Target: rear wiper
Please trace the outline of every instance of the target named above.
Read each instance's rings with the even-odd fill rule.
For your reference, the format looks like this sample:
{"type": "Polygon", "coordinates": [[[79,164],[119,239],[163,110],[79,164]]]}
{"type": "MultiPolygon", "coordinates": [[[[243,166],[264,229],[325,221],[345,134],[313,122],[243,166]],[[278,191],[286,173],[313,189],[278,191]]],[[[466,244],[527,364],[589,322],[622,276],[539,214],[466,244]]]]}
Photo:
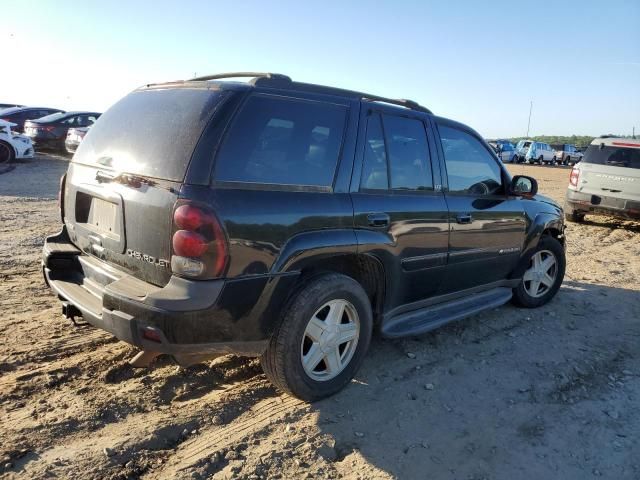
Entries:
{"type": "Polygon", "coordinates": [[[116,176],[110,175],[99,170],[96,174],[95,179],[100,183],[109,183],[113,182],[133,187],[134,188],[140,188],[144,184],[151,186],[157,185],[156,183],[146,178],[126,173],[121,173],[116,176]]]}

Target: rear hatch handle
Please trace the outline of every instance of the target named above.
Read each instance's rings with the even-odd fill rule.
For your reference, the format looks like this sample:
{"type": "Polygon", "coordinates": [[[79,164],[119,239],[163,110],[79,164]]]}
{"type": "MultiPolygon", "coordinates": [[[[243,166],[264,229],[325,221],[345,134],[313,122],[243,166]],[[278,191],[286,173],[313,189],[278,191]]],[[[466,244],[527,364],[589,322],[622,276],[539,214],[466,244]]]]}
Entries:
{"type": "Polygon", "coordinates": [[[97,171],[95,178],[98,183],[108,183],[113,182],[129,186],[135,188],[140,188],[144,184],[151,186],[155,186],[157,183],[144,177],[143,177],[125,173],[122,173],[115,176],[109,174],[102,171],[97,171]]]}

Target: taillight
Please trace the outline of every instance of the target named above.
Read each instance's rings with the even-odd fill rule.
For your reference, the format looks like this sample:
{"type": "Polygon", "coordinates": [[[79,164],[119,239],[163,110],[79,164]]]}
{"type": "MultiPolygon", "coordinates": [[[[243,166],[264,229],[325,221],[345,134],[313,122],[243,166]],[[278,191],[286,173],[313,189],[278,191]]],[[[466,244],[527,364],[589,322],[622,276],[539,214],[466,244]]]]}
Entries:
{"type": "Polygon", "coordinates": [[[571,172],[570,175],[570,185],[577,187],[579,178],[580,171],[579,169],[574,167],[571,172]]]}
{"type": "Polygon", "coordinates": [[[221,225],[214,213],[204,206],[196,205],[187,201],[180,200],[176,203],[173,216],[173,231],[172,242],[173,252],[171,263],[173,274],[203,279],[220,277],[223,273],[227,262],[228,251],[226,238],[221,225]]]}
{"type": "Polygon", "coordinates": [[[66,172],[60,179],[59,190],[58,195],[58,199],[60,215],[62,221],[64,224],[64,192],[66,184],[66,172]]]}

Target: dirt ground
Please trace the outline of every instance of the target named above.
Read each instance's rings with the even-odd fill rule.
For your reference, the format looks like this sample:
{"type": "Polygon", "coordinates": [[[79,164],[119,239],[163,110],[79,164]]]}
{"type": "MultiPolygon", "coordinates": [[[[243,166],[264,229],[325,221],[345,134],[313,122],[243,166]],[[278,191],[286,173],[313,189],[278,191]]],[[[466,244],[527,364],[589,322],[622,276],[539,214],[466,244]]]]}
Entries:
{"type": "MultiPolygon", "coordinates": [[[[310,405],[277,392],[266,380],[256,360],[227,356],[201,366],[181,370],[169,358],[161,358],[149,369],[132,369],[127,363],[136,350],[98,330],[75,326],[62,318],[59,304],[44,285],[40,271],[40,254],[44,237],[58,231],[57,188],[67,162],[55,157],[41,157],[0,176],[0,477],[5,478],[141,478],[145,479],[282,478],[581,479],[599,477],[619,480],[640,478],[640,223],[593,216],[584,225],[568,224],[568,271],[562,288],[551,304],[536,310],[523,310],[507,305],[416,338],[393,341],[374,339],[362,370],[348,388],[332,398],[310,405]]],[[[568,169],[536,166],[513,166],[512,171],[537,177],[541,192],[561,201],[568,178],[568,169]]]]}

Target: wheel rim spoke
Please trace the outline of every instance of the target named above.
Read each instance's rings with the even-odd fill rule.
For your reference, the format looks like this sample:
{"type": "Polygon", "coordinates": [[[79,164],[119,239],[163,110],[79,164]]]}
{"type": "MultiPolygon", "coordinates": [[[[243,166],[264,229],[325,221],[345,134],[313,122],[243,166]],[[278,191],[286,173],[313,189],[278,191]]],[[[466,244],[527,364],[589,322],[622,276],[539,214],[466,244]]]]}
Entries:
{"type": "Polygon", "coordinates": [[[326,318],[325,323],[328,325],[336,325],[341,323],[345,308],[345,304],[342,302],[335,302],[330,305],[330,310],[326,318]]]}
{"type": "Polygon", "coordinates": [[[339,332],[337,344],[341,345],[356,338],[358,332],[358,328],[356,324],[352,323],[342,324],[339,327],[339,332]]]}
{"type": "Polygon", "coordinates": [[[317,317],[313,317],[309,323],[306,330],[305,334],[314,342],[319,342],[323,333],[325,329],[325,323],[317,317]]]}
{"type": "Polygon", "coordinates": [[[534,279],[534,272],[531,270],[527,270],[524,275],[523,277],[524,281],[530,281],[534,279]]]}
{"type": "Polygon", "coordinates": [[[544,260],[541,264],[540,269],[541,271],[546,273],[547,272],[554,266],[556,262],[554,256],[550,256],[544,260]]]}
{"type": "Polygon", "coordinates": [[[311,347],[308,353],[303,358],[303,364],[306,369],[313,371],[324,358],[324,353],[319,346],[319,345],[314,343],[311,347]]]}
{"type": "Polygon", "coordinates": [[[553,285],[554,281],[554,280],[549,274],[545,274],[540,281],[542,284],[549,288],[553,285]]]}
{"type": "Polygon", "coordinates": [[[534,296],[536,296],[538,293],[540,285],[540,283],[538,280],[534,280],[530,282],[531,287],[531,291],[534,296]]]}
{"type": "Polygon", "coordinates": [[[340,354],[338,349],[334,348],[324,357],[325,363],[328,370],[330,374],[338,374],[342,369],[342,362],[340,354]]]}

